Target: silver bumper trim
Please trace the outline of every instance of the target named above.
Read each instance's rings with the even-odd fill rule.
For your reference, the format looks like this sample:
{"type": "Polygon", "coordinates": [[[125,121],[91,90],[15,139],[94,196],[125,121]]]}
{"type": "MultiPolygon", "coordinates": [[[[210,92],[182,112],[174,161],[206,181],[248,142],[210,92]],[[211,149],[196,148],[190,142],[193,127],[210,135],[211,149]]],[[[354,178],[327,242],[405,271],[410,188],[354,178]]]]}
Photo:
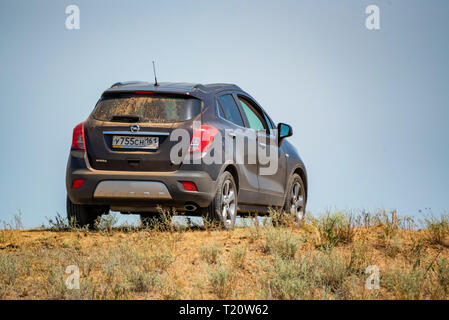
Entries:
{"type": "Polygon", "coordinates": [[[132,199],[147,199],[170,200],[172,198],[167,188],[164,183],[156,181],[122,181],[110,180],[108,181],[101,181],[97,186],[94,193],[94,198],[132,199]]]}

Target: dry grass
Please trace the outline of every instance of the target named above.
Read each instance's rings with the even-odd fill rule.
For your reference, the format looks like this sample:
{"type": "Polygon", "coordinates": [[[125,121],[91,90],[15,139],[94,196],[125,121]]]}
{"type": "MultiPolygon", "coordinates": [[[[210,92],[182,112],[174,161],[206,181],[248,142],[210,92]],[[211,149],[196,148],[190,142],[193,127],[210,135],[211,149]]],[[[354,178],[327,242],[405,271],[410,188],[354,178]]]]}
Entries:
{"type": "Polygon", "coordinates": [[[339,212],[312,219],[299,228],[288,221],[273,224],[254,221],[248,226],[226,231],[209,226],[176,228],[165,221],[162,227],[150,228],[128,226],[114,227],[114,217],[106,217],[97,224],[99,230],[72,229],[60,217],[52,220],[51,228],[35,230],[17,230],[11,226],[0,231],[0,299],[449,299],[449,258],[447,217],[429,219],[425,228],[417,230],[410,219],[400,218],[394,213],[363,214],[356,216],[339,212]],[[79,266],[80,273],[80,290],[69,290],[66,286],[66,268],[71,265],[79,266]],[[364,288],[368,275],[364,272],[369,265],[377,265],[380,271],[380,288],[372,290],[364,288]]]}

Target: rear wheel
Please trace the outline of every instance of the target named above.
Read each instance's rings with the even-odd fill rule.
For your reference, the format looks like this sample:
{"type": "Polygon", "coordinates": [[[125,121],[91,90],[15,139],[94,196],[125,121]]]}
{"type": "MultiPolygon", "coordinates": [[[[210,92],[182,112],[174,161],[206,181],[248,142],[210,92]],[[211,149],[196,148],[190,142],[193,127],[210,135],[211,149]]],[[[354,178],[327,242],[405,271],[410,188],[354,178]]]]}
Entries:
{"type": "Polygon", "coordinates": [[[75,204],[71,201],[69,197],[67,197],[66,205],[67,209],[67,216],[70,227],[83,227],[94,228],[96,219],[105,211],[100,208],[92,206],[81,205],[75,204]]]}
{"type": "Polygon", "coordinates": [[[291,176],[284,205],[284,211],[290,214],[296,223],[301,224],[304,218],[306,210],[306,200],[305,187],[302,178],[296,173],[291,176]]]}
{"type": "Polygon", "coordinates": [[[218,179],[216,194],[211,204],[206,208],[201,209],[203,218],[204,218],[212,222],[218,223],[222,227],[226,229],[230,229],[234,228],[237,215],[237,207],[238,201],[236,184],[231,173],[226,170],[218,179]]]}

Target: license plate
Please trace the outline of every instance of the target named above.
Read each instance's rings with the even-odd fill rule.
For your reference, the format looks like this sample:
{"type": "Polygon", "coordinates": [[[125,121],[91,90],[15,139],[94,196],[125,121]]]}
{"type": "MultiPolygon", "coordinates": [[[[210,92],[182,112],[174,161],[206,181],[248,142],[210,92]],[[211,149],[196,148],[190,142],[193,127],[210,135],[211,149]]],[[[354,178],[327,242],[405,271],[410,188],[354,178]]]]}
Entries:
{"type": "Polygon", "coordinates": [[[114,135],[112,138],[112,148],[116,149],[123,148],[130,149],[128,148],[141,149],[158,149],[159,143],[159,137],[137,136],[120,136],[114,135]]]}

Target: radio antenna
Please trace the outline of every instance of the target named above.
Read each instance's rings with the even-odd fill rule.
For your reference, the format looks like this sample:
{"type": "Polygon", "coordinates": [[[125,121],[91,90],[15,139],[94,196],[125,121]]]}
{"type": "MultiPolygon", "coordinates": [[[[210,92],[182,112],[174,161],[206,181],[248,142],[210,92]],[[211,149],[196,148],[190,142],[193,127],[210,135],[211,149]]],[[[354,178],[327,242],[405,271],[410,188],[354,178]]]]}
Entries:
{"type": "Polygon", "coordinates": [[[157,78],[156,76],[155,63],[156,62],[152,61],[153,67],[154,76],[155,80],[154,86],[158,86],[157,78]]]}

